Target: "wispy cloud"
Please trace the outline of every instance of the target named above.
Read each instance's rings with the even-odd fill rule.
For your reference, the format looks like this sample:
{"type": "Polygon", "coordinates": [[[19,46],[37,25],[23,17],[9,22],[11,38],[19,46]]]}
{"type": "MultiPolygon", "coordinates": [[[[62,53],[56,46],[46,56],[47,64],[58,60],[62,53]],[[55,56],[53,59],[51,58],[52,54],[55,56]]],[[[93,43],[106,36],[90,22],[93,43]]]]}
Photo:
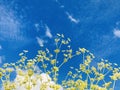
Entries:
{"type": "Polygon", "coordinates": [[[114,29],[113,33],[116,37],[120,38],[120,30],[118,29],[114,29]]]}
{"type": "Polygon", "coordinates": [[[2,62],[2,56],[0,56],[0,65],[2,62]]]}
{"type": "MultiPolygon", "coordinates": [[[[24,15],[20,12],[22,11],[19,11],[19,15],[17,9],[13,9],[13,7],[15,4],[14,2],[16,1],[12,0],[8,3],[7,1],[1,0],[0,3],[0,43],[2,42],[4,45],[4,41],[8,44],[8,48],[16,49],[17,48],[21,47],[30,42],[29,36],[28,38],[27,35],[29,35],[25,33],[30,33],[25,29],[28,29],[27,26],[26,22],[24,22],[24,15]],[[23,18],[19,17],[22,16],[23,18]],[[22,45],[21,43],[22,41],[22,45]]],[[[24,12],[24,9],[23,10],[24,12]]]]}
{"type": "Polygon", "coordinates": [[[58,0],[55,0],[55,1],[60,7],[61,8],[65,8],[65,6],[61,4],[58,0]]]}
{"type": "Polygon", "coordinates": [[[0,49],[1,51],[2,47],[0,44],[0,49]]]}
{"type": "Polygon", "coordinates": [[[34,25],[37,31],[41,30],[40,29],[40,27],[39,23],[35,23],[34,25]]]}
{"type": "Polygon", "coordinates": [[[19,18],[17,18],[16,14],[15,16],[15,11],[10,8],[6,7],[5,5],[1,5],[0,8],[0,40],[22,40],[23,38],[23,36],[21,32],[22,23],[19,18]]]}
{"type": "Polygon", "coordinates": [[[0,64],[5,60],[5,56],[0,56],[0,64]]]}
{"type": "Polygon", "coordinates": [[[66,12],[66,16],[67,15],[69,20],[72,22],[77,23],[75,24],[79,23],[79,19],[74,18],[70,13],[66,12]]]}
{"type": "Polygon", "coordinates": [[[36,37],[37,41],[40,47],[41,45],[41,47],[44,46],[44,40],[38,37],[36,37]]]}
{"type": "Polygon", "coordinates": [[[50,29],[46,24],[45,26],[46,32],[46,36],[50,38],[52,38],[53,37],[51,33],[50,29]]]}

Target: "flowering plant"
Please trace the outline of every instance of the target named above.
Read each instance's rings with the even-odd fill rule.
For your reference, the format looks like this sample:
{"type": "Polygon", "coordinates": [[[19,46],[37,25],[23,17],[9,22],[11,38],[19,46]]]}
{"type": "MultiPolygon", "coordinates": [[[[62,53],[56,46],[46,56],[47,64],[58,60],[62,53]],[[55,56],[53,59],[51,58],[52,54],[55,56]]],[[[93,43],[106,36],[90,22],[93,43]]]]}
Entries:
{"type": "Polygon", "coordinates": [[[3,90],[114,90],[116,81],[120,79],[120,69],[117,64],[113,64],[109,62],[107,61],[109,60],[103,60],[103,59],[99,62],[97,62],[97,66],[96,64],[94,67],[92,63],[95,57],[94,56],[90,51],[85,49],[86,48],[78,48],[78,50],[74,51],[72,49],[70,45],[71,40],[68,38],[66,39],[63,34],[57,34],[57,36],[55,39],[55,44],[56,46],[54,50],[52,51],[46,48],[47,49],[42,49],[38,51],[38,53],[35,58],[31,59],[28,59],[26,55],[26,53],[29,51],[25,50],[22,50],[24,51],[18,55],[22,58],[20,60],[15,63],[5,63],[0,69],[0,78],[3,90]],[[82,63],[79,64],[79,68],[70,67],[72,70],[68,72],[64,80],[62,80],[62,84],[59,84],[58,81],[59,73],[60,69],[64,64],[68,62],[75,57],[82,55],[82,63]],[[62,61],[60,64],[57,57],[60,56],[62,60],[62,61]],[[13,74],[15,74],[16,75],[14,79],[13,80],[11,79],[13,74]]]}

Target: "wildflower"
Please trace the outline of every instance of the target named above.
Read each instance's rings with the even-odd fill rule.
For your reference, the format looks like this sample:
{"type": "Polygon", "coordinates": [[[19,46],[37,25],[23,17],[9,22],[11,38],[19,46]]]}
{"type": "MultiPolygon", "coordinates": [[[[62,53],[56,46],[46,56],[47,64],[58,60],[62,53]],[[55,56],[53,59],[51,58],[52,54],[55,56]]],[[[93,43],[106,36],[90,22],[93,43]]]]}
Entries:
{"type": "Polygon", "coordinates": [[[69,60],[67,58],[64,58],[64,63],[65,63],[69,60]]]}
{"type": "Polygon", "coordinates": [[[98,70],[102,70],[105,66],[104,62],[100,62],[102,63],[98,63],[98,70]]]}
{"type": "Polygon", "coordinates": [[[112,83],[111,81],[109,82],[104,84],[103,86],[107,88],[109,88],[112,83]]]}
{"type": "Polygon", "coordinates": [[[31,77],[34,73],[32,69],[29,69],[28,72],[28,76],[30,76],[31,77]]]}
{"type": "Polygon", "coordinates": [[[53,68],[54,73],[55,72],[59,71],[59,68],[55,66],[53,68]]]}
{"type": "Polygon", "coordinates": [[[76,55],[80,55],[81,53],[78,51],[76,51],[76,55]]]}
{"type": "Polygon", "coordinates": [[[45,69],[47,68],[47,65],[45,64],[44,63],[42,67],[45,69]]]}
{"type": "Polygon", "coordinates": [[[54,51],[56,54],[60,52],[60,50],[59,49],[55,49],[54,51]]]}
{"type": "Polygon", "coordinates": [[[83,53],[85,53],[86,49],[84,48],[80,48],[79,50],[83,53]]]}
{"type": "Polygon", "coordinates": [[[10,73],[15,70],[12,68],[6,68],[6,71],[10,73]]]}
{"type": "Polygon", "coordinates": [[[55,40],[56,44],[57,43],[61,40],[57,38],[55,40]]]}
{"type": "Polygon", "coordinates": [[[54,60],[51,60],[51,64],[54,65],[56,63],[56,59],[52,59],[54,60]]]}
{"type": "Polygon", "coordinates": [[[68,75],[72,75],[72,72],[70,71],[69,70],[68,75]]]}
{"type": "Polygon", "coordinates": [[[34,64],[33,60],[31,63],[30,60],[27,64],[27,67],[32,67],[34,64]]]}
{"type": "Polygon", "coordinates": [[[18,71],[18,75],[23,76],[24,74],[22,70],[16,70],[18,71]]]}

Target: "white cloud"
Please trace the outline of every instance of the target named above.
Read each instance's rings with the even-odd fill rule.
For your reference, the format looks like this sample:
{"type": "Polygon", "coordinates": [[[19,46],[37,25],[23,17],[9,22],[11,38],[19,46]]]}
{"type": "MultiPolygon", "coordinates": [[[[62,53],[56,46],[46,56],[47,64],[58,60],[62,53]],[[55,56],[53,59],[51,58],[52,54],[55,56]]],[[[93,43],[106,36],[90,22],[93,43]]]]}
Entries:
{"type": "MultiPolygon", "coordinates": [[[[40,88],[41,88],[43,83],[46,83],[48,87],[47,86],[46,90],[54,90],[48,86],[50,85],[54,85],[55,83],[51,80],[50,76],[44,73],[42,73],[39,75],[39,79],[35,77],[37,77],[37,74],[35,74],[30,78],[34,80],[35,80],[36,84],[34,87],[33,86],[31,90],[40,90],[40,88]]],[[[20,86],[19,85],[18,83],[23,82],[26,78],[24,74],[23,76],[17,75],[15,79],[15,82],[17,86],[16,90],[26,90],[24,87],[24,85],[20,86]]],[[[23,71],[25,75],[27,72],[23,71]]],[[[61,90],[63,90],[62,86],[60,89],[61,90]]],[[[29,82],[28,81],[28,83],[29,83],[29,82]]]]}
{"type": "Polygon", "coordinates": [[[46,25],[45,24],[46,32],[46,36],[50,38],[52,38],[53,37],[51,33],[50,28],[46,25]]]}
{"type": "Polygon", "coordinates": [[[69,21],[76,23],[76,24],[79,23],[79,19],[75,19],[72,15],[67,12],[66,11],[66,15],[69,17],[67,18],[71,20],[69,21]]]}
{"type": "Polygon", "coordinates": [[[44,40],[38,37],[36,37],[38,43],[41,47],[44,46],[44,40]]]}
{"type": "MultiPolygon", "coordinates": [[[[36,75],[34,72],[33,77],[32,75],[30,79],[32,80],[30,81],[35,80],[36,84],[35,86],[30,89],[33,90],[41,90],[39,89],[43,87],[42,86],[46,84],[47,85],[46,90],[54,90],[48,86],[53,85],[55,85],[54,81],[52,81],[51,77],[47,74],[43,73],[39,74],[36,73],[36,75]]],[[[17,73],[15,78],[14,81],[11,82],[15,82],[16,86],[16,89],[14,90],[26,90],[25,86],[26,87],[25,85],[18,85],[21,83],[25,80],[27,80],[27,71],[19,69],[18,70],[22,72],[23,75],[19,75],[17,71],[16,73],[17,73]]],[[[62,85],[59,90],[64,90],[62,87],[62,85]]],[[[4,90],[3,86],[2,88],[1,86],[0,90],[4,90]]],[[[25,83],[27,84],[30,82],[25,83]]],[[[11,67],[10,69],[12,69],[11,67]]]]}
{"type": "Polygon", "coordinates": [[[114,29],[113,33],[116,37],[120,38],[120,30],[118,29],[114,29]]]}

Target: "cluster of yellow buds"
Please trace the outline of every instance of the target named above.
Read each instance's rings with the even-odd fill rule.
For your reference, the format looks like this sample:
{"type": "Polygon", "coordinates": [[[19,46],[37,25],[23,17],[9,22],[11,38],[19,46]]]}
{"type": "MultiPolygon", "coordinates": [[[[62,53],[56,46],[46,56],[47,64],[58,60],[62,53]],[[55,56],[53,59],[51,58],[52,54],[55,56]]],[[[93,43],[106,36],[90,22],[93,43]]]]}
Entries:
{"type": "Polygon", "coordinates": [[[77,48],[79,49],[75,51],[71,48],[70,43],[71,42],[70,38],[64,38],[66,37],[62,34],[57,34],[56,38],[55,39],[55,48],[54,50],[50,50],[46,48],[42,47],[41,46],[42,49],[38,51],[38,54],[32,59],[28,59],[26,53],[28,53],[28,51],[27,50],[23,50],[23,52],[19,54],[20,58],[20,60],[14,63],[7,63],[3,65],[0,69],[0,80],[2,85],[1,89],[2,88],[5,90],[114,90],[115,86],[115,82],[118,80],[120,80],[120,69],[117,64],[113,64],[109,62],[106,60],[101,59],[101,61],[100,62],[94,61],[95,56],[88,50],[84,48],[77,48]],[[63,70],[65,69],[61,67],[64,65],[72,59],[78,56],[83,56],[78,58],[80,58],[79,67],[77,68],[70,66],[71,70],[66,75],[64,80],[59,80],[60,73],[61,75],[60,70],[63,69],[63,70]],[[61,83],[57,83],[61,81],[63,83],[59,84],[61,83]]]}

